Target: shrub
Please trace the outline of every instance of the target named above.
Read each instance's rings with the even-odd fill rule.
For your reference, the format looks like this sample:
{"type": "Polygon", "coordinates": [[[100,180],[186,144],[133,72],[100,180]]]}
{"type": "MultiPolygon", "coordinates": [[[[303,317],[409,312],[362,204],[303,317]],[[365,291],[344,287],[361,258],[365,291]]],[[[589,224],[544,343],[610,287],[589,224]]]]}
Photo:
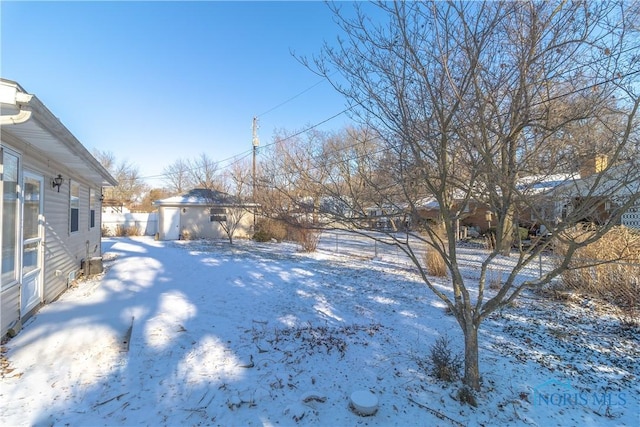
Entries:
{"type": "Polygon", "coordinates": [[[272,219],[264,218],[259,221],[256,227],[256,232],[253,237],[255,241],[262,242],[267,242],[273,239],[280,241],[284,240],[287,236],[287,230],[285,225],[280,221],[272,219]]]}
{"type": "Polygon", "coordinates": [[[450,347],[450,342],[449,338],[445,336],[440,336],[431,347],[430,352],[430,374],[436,378],[448,382],[453,382],[460,378],[460,371],[462,367],[462,360],[460,356],[453,353],[452,349],[450,347]]]}
{"type": "Polygon", "coordinates": [[[320,232],[316,230],[303,227],[298,227],[295,240],[302,246],[303,251],[308,252],[315,252],[317,248],[319,242],[320,236],[320,232]]]}
{"type": "Polygon", "coordinates": [[[115,236],[119,237],[136,236],[140,236],[141,232],[139,228],[135,226],[131,226],[129,227],[121,225],[117,225],[116,228],[115,232],[115,236]]]}
{"type": "MultiPolygon", "coordinates": [[[[614,305],[619,309],[620,319],[622,323],[630,325],[640,325],[640,232],[622,226],[614,228],[598,240],[576,251],[568,268],[561,276],[562,283],[568,288],[606,301],[614,305]]],[[[593,231],[575,230],[569,236],[581,242],[592,236],[593,231]]],[[[556,251],[562,257],[566,252],[566,246],[556,245],[556,251]]]]}
{"type": "Polygon", "coordinates": [[[522,241],[527,240],[529,237],[529,229],[528,229],[524,227],[518,227],[518,232],[517,230],[519,240],[522,241]]]}
{"type": "Polygon", "coordinates": [[[258,242],[269,242],[271,241],[273,237],[267,232],[263,230],[259,230],[254,234],[253,239],[258,242]]]}

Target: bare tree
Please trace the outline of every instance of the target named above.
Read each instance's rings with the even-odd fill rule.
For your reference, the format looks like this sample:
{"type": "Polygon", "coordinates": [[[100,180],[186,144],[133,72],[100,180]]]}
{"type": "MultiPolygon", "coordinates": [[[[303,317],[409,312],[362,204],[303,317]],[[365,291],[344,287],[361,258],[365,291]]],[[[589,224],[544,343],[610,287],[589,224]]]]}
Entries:
{"type": "Polygon", "coordinates": [[[219,168],[217,162],[213,161],[206,153],[201,153],[195,160],[188,161],[189,185],[192,188],[216,189],[220,189],[222,185],[219,168]]]}
{"type": "Polygon", "coordinates": [[[113,187],[108,187],[103,190],[105,199],[109,200],[114,203],[129,207],[142,200],[149,188],[140,175],[138,167],[126,161],[118,163],[114,154],[110,152],[95,150],[94,155],[98,161],[118,180],[118,185],[113,187]]]}
{"type": "Polygon", "coordinates": [[[225,216],[220,218],[219,223],[227,235],[231,245],[235,234],[245,218],[252,216],[255,222],[256,206],[251,197],[252,169],[248,161],[238,160],[233,162],[225,172],[225,179],[222,184],[223,189],[230,205],[226,210],[225,216]]]}
{"type": "Polygon", "coordinates": [[[182,159],[178,159],[164,169],[163,172],[165,182],[169,191],[173,194],[181,194],[191,188],[190,179],[190,169],[189,162],[182,159]]]}
{"type": "Polygon", "coordinates": [[[329,161],[324,143],[327,135],[319,131],[297,132],[290,134],[281,130],[274,134],[275,142],[269,151],[261,154],[260,168],[256,201],[260,205],[262,214],[286,226],[288,238],[297,241],[307,251],[314,251],[320,234],[311,230],[319,227],[322,219],[321,211],[328,200],[322,190],[324,185],[329,185],[331,177],[326,168],[317,167],[315,163],[322,160],[329,161]]]}
{"type": "MultiPolygon", "coordinates": [[[[444,302],[456,318],[464,336],[465,358],[464,384],[476,390],[480,389],[480,370],[478,362],[478,330],[485,317],[514,300],[523,290],[547,284],[569,266],[575,250],[603,236],[640,197],[638,159],[626,155],[638,144],[639,58],[633,47],[638,47],[637,16],[625,2],[395,2],[379,2],[369,16],[365,10],[373,5],[357,5],[355,18],[344,17],[338,6],[331,6],[345,35],[337,47],[326,45],[320,57],[302,62],[324,76],[352,103],[354,116],[375,136],[381,150],[354,152],[336,145],[332,157],[319,155],[317,150],[303,158],[291,157],[283,171],[271,174],[272,183],[295,204],[305,192],[336,197],[349,208],[329,210],[326,214],[357,231],[369,205],[392,206],[394,211],[419,220],[421,199],[428,196],[439,207],[441,223],[437,228],[421,222],[418,230],[389,234],[395,245],[409,256],[427,287],[444,302]],[[495,217],[495,246],[482,263],[479,280],[464,278],[457,256],[457,227],[471,201],[486,204],[495,217]],[[495,259],[510,254],[520,235],[515,232],[524,214],[547,227],[552,239],[515,252],[511,270],[496,292],[486,290],[488,268],[495,259]],[[540,278],[518,281],[518,274],[556,240],[567,247],[564,260],[540,278]],[[443,256],[451,285],[449,293],[434,285],[417,250],[424,245],[443,256]],[[566,141],[572,133],[574,152],[600,154],[607,159],[587,177],[578,175],[590,158],[570,153],[557,160],[551,146],[566,141]],[[602,206],[603,196],[619,195],[598,227],[577,238],[570,230],[602,206]],[[562,183],[544,194],[551,211],[540,208],[538,186],[553,176],[563,174],[562,183]],[[598,128],[600,145],[575,131],[584,122],[598,128]]],[[[366,144],[368,138],[353,133],[351,145],[366,144]]]]}

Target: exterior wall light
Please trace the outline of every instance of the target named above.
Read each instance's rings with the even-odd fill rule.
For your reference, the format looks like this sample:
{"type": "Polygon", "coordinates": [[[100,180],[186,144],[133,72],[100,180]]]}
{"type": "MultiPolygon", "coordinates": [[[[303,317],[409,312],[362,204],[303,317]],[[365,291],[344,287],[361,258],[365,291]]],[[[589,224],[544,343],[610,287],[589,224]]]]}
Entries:
{"type": "Polygon", "coordinates": [[[63,178],[62,178],[61,174],[57,174],[59,175],[53,179],[52,184],[52,188],[57,188],[58,193],[60,190],[60,188],[63,182],[63,178]]]}

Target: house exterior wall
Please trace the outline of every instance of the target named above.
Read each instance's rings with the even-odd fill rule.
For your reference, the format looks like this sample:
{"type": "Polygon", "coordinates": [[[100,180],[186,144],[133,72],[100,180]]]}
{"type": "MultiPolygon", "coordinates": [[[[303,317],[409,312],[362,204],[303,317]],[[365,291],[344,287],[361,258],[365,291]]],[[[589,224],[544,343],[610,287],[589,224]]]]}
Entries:
{"type": "MultiPolygon", "coordinates": [[[[3,130],[1,140],[2,146],[16,152],[20,157],[20,177],[24,170],[43,176],[43,199],[42,220],[44,226],[42,268],[42,303],[48,303],[58,298],[63,291],[67,289],[70,280],[79,272],[82,258],[101,256],[100,217],[101,213],[99,197],[101,190],[100,184],[91,182],[63,165],[49,159],[45,154],[3,130]],[[69,225],[70,211],[70,179],[80,185],[79,222],[78,231],[71,233],[69,225]],[[90,228],[89,195],[90,189],[93,189],[95,196],[95,226],[90,228]],[[65,178],[59,193],[51,184],[53,178],[59,174],[65,178]]],[[[19,278],[18,283],[8,288],[2,287],[0,302],[0,335],[4,335],[11,324],[20,318],[20,290],[22,285],[19,278]]],[[[19,257],[18,266],[22,262],[19,257]]]]}
{"type": "MultiPolygon", "coordinates": [[[[474,200],[468,202],[468,208],[461,214],[460,225],[463,226],[473,228],[481,234],[486,233],[493,224],[495,227],[495,216],[488,216],[489,210],[489,206],[473,201],[474,200]]],[[[428,220],[436,223],[442,220],[442,214],[438,208],[419,208],[418,211],[419,219],[424,220],[428,220]]]]}
{"type": "Polygon", "coordinates": [[[195,239],[200,238],[212,239],[225,238],[227,237],[221,225],[216,221],[210,222],[209,207],[189,206],[190,207],[185,207],[180,210],[180,233],[183,238],[195,239]]]}
{"type": "Polygon", "coordinates": [[[640,200],[639,200],[626,212],[622,215],[621,222],[624,226],[632,228],[639,229],[640,231],[640,200]]]}
{"type": "MultiPolygon", "coordinates": [[[[210,221],[210,210],[211,206],[198,206],[191,205],[187,206],[159,206],[158,210],[159,224],[159,240],[169,240],[164,231],[164,223],[167,219],[165,214],[165,210],[179,208],[180,223],[179,227],[180,231],[179,236],[180,239],[227,239],[228,237],[224,229],[218,221],[210,221]]],[[[246,238],[251,237],[253,225],[253,214],[247,211],[243,215],[233,235],[234,238],[246,238]]],[[[237,213],[243,212],[243,208],[226,207],[227,213],[234,208],[237,213]]]]}

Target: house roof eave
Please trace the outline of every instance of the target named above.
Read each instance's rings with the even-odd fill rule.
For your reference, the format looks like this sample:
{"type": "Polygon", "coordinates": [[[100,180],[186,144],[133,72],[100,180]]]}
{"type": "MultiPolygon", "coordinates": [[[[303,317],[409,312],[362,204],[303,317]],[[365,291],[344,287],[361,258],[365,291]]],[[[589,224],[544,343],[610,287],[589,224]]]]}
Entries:
{"type": "Polygon", "coordinates": [[[2,132],[20,140],[42,153],[46,157],[82,175],[103,186],[116,186],[118,182],[42,102],[35,95],[27,94],[17,83],[4,79],[0,79],[0,98],[3,112],[9,111],[9,114],[2,114],[2,132]]]}

